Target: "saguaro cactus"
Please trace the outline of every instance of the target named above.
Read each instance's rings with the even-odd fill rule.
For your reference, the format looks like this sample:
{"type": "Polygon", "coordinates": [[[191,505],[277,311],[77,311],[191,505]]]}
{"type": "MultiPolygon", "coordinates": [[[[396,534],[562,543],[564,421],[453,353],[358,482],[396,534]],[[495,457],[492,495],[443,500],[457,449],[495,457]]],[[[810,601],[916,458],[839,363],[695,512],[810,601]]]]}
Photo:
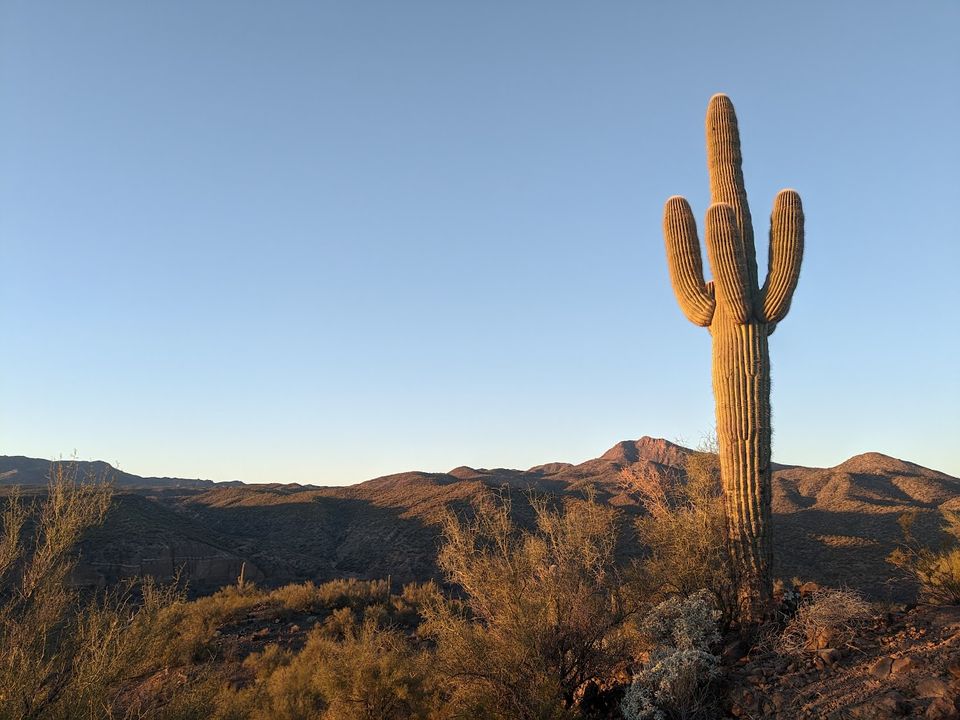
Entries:
{"type": "Polygon", "coordinates": [[[709,100],[706,122],[706,141],[712,203],[706,214],[705,230],[707,253],[714,280],[705,283],[696,223],[687,200],[676,195],[667,200],[664,213],[664,231],[671,282],[680,306],[691,323],[709,328],[712,339],[712,367],[720,461],[727,519],[728,547],[736,579],[741,618],[748,623],[761,619],[767,613],[771,596],[770,367],[767,338],[788,311],[799,276],[803,247],[803,213],[800,197],[794,190],[782,190],[775,199],[771,218],[768,273],[763,286],[759,286],[752,225],[742,173],[739,134],[734,108],[729,98],[720,93],[709,100]]]}

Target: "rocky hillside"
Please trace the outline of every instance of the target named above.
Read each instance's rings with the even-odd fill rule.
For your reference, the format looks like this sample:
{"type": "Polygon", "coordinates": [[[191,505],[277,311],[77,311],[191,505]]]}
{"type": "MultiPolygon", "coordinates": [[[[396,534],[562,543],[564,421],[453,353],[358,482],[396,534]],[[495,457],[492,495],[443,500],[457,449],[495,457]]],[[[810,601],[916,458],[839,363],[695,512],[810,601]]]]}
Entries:
{"type": "MultiPolygon", "coordinates": [[[[516,513],[524,515],[524,493],[577,494],[592,486],[600,498],[616,505],[628,516],[641,512],[638,499],[620,477],[624,469],[657,476],[681,472],[690,450],[662,439],[644,438],[619,443],[599,457],[580,464],[552,463],[524,470],[456,468],[447,473],[408,472],[378,478],[353,486],[324,488],[295,485],[213,484],[208,481],[143,478],[124,474],[114,479],[120,491],[106,525],[85,543],[82,567],[84,581],[107,584],[129,575],[148,574],[169,578],[181,567],[194,589],[202,593],[233,581],[244,563],[248,577],[270,585],[305,579],[320,581],[342,576],[369,578],[391,577],[397,583],[434,577],[440,518],[445,507],[463,511],[477,494],[489,487],[512,495],[516,513]]],[[[909,599],[911,588],[895,578],[885,558],[901,537],[897,519],[906,510],[917,510],[916,535],[931,542],[938,539],[939,508],[960,508],[960,479],[877,453],[867,453],[828,469],[778,465],[774,472],[773,495],[776,571],[779,576],[856,587],[877,598],[909,599]]],[[[38,484],[45,475],[43,461],[0,457],[0,478],[7,484],[38,484]]]]}

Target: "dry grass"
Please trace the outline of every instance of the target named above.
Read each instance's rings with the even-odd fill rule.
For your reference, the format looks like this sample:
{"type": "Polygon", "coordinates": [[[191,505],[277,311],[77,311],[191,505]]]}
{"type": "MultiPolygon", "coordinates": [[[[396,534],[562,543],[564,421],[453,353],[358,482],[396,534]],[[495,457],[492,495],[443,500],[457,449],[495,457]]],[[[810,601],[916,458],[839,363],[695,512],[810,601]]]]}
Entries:
{"type": "Polygon", "coordinates": [[[773,640],[774,649],[783,656],[797,657],[826,648],[846,648],[862,626],[871,617],[871,606],[858,592],[846,589],[833,589],[819,588],[803,601],[780,635],[773,640]]]}

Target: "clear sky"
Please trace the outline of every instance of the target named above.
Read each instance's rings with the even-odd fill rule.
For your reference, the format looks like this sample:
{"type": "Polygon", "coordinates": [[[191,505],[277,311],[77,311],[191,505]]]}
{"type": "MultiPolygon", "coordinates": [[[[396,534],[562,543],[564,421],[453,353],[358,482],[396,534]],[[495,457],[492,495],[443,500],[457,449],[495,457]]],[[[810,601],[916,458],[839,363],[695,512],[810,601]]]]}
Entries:
{"type": "Polygon", "coordinates": [[[703,126],[708,97],[726,91],[737,106],[761,268],[771,201],[782,186],[800,190],[807,215],[807,251],[791,313],[771,338],[775,460],[825,467],[871,449],[960,475],[960,138],[960,2],[834,2],[364,2],[49,2],[6,0],[0,10],[0,453],[105,459],[138,474],[340,484],[407,469],[442,471],[458,465],[520,467],[594,457],[621,439],[650,435],[694,443],[713,426],[709,334],[684,320],[670,290],[661,233],[662,204],[669,195],[686,194],[701,220],[708,203],[703,126]]]}

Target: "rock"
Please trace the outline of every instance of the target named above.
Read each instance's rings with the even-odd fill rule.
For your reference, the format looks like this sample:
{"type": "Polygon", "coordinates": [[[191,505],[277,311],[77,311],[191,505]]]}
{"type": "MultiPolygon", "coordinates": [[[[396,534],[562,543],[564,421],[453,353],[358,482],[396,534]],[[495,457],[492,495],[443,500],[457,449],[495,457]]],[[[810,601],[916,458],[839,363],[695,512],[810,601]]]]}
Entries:
{"type": "Polygon", "coordinates": [[[951,676],[952,676],[956,679],[960,679],[960,660],[955,660],[947,666],[947,670],[951,676]]]}
{"type": "Polygon", "coordinates": [[[842,658],[842,654],[837,648],[826,648],[819,651],[819,657],[828,665],[832,665],[842,658]]]}
{"type": "Polygon", "coordinates": [[[905,698],[898,691],[889,691],[883,695],[873,698],[852,709],[851,716],[862,720],[885,720],[900,717],[909,712],[910,707],[905,698]]]}
{"type": "Polygon", "coordinates": [[[960,631],[960,606],[941,606],[931,609],[929,620],[931,626],[935,627],[944,635],[953,635],[960,631]]]}
{"type": "Polygon", "coordinates": [[[950,693],[950,688],[947,682],[943,679],[932,677],[928,677],[917,683],[916,692],[919,697],[948,697],[950,693]]]}
{"type": "Polygon", "coordinates": [[[871,676],[877,679],[886,679],[891,673],[893,663],[893,659],[889,657],[885,657],[879,659],[870,667],[868,671],[871,676]]]}
{"type": "Polygon", "coordinates": [[[747,643],[740,639],[736,639],[726,644],[722,652],[722,657],[725,662],[731,664],[740,660],[748,655],[749,649],[747,643]]]}
{"type": "Polygon", "coordinates": [[[960,712],[958,712],[953,702],[944,697],[937,697],[930,705],[923,716],[929,720],[960,720],[960,712]]]}
{"type": "Polygon", "coordinates": [[[777,711],[782,710],[786,702],[786,698],[783,692],[777,691],[772,694],[771,699],[773,706],[777,711]]]}
{"type": "Polygon", "coordinates": [[[891,669],[891,674],[895,675],[904,673],[916,667],[916,661],[910,656],[904,656],[893,661],[891,669]]]}
{"type": "Polygon", "coordinates": [[[834,634],[832,630],[828,628],[822,628],[817,631],[813,638],[808,644],[808,650],[819,650],[828,648],[833,644],[834,634]]]}

